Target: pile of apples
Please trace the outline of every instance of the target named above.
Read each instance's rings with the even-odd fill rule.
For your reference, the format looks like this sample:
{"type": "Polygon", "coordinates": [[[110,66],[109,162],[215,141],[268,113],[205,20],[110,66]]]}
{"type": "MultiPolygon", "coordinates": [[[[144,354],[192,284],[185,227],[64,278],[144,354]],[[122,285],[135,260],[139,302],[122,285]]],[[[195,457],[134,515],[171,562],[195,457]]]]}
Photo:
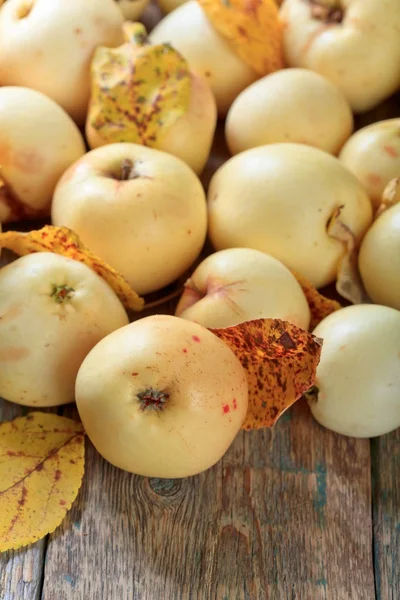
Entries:
{"type": "Polygon", "coordinates": [[[313,333],[324,341],[315,387],[307,394],[314,418],[326,427],[348,436],[367,437],[382,435],[400,426],[400,201],[400,107],[397,118],[377,122],[354,133],[354,115],[372,109],[400,89],[400,0],[286,0],[276,3],[275,33],[281,42],[282,68],[261,77],[216,30],[197,0],[159,0],[165,17],[151,30],[147,44],[168,44],[188,62],[191,98],[185,114],[163,130],[152,147],[130,142],[129,125],[117,143],[108,143],[91,120],[91,62],[97,49],[124,45],[123,21],[140,19],[148,0],[5,0],[0,9],[0,223],[8,229],[50,217],[53,225],[71,228],[88,248],[119,272],[141,296],[159,291],[191,271],[173,316],[154,315],[129,322],[129,316],[114,291],[91,268],[63,256],[45,252],[14,259],[0,270],[0,397],[31,407],[55,406],[75,401],[86,431],[99,452],[114,465],[140,475],[181,478],[209,468],[220,459],[240,429],[248,408],[246,372],[231,350],[209,330],[261,318],[278,318],[309,330],[310,308],[294,273],[303,275],[318,289],[334,283],[346,248],[326,231],[333,214],[340,207],[341,224],[353,235],[358,251],[358,268],[369,302],[340,309],[322,321],[313,333]],[[233,157],[217,168],[206,191],[200,177],[210,156],[218,118],[224,121],[226,143],[233,157]],[[392,205],[384,211],[379,210],[384,192],[391,188],[392,205]],[[234,398],[235,409],[226,417],[219,407],[234,398]],[[215,251],[201,259],[207,238],[215,251]]]}

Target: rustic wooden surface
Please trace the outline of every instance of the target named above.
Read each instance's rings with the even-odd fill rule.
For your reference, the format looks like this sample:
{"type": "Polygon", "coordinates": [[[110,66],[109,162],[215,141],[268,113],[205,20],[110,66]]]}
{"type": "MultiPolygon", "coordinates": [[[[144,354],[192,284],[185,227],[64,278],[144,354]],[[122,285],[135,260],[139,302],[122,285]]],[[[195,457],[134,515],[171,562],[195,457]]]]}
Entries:
{"type": "MultiPolygon", "coordinates": [[[[399,600],[400,593],[400,432],[395,432],[372,442],[341,437],[323,429],[313,421],[306,405],[300,401],[283,416],[273,430],[241,433],[220,463],[206,473],[184,480],[145,479],[119,471],[104,461],[87,441],[86,478],[77,500],[65,520],[55,533],[26,549],[0,554],[0,600],[368,600],[399,600]]],[[[206,186],[212,174],[227,157],[221,125],[216,145],[203,177],[206,186]]],[[[357,120],[358,126],[389,117],[400,104],[397,96],[376,111],[357,120]]],[[[27,409],[0,400],[0,422],[26,413],[27,409]]],[[[153,6],[145,19],[150,26],[157,21],[159,15],[153,6]]],[[[74,407],[65,407],[59,411],[69,416],[76,416],[74,407]]],[[[170,303],[156,312],[172,312],[174,303],[170,303]]]]}

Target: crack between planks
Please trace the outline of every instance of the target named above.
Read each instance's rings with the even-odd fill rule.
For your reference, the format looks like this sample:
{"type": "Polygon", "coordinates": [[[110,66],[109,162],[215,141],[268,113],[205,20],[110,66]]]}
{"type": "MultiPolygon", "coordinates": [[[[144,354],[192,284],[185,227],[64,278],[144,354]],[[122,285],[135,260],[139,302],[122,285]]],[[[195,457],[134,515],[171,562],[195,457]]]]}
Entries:
{"type": "Polygon", "coordinates": [[[376,534],[375,519],[375,513],[377,505],[376,490],[376,483],[375,479],[379,472],[378,457],[378,453],[377,444],[380,442],[376,439],[370,439],[370,451],[371,485],[371,506],[372,528],[372,556],[373,576],[374,582],[375,600],[381,600],[381,585],[379,561],[379,554],[378,543],[376,534]]]}

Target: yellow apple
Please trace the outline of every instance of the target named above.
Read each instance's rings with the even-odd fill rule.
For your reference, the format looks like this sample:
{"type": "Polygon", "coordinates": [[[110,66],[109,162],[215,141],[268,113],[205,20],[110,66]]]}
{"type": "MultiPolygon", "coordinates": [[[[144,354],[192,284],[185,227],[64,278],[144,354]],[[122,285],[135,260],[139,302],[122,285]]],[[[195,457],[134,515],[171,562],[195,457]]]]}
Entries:
{"type": "Polygon", "coordinates": [[[39,92],[21,87],[0,87],[0,222],[12,221],[48,215],[53,192],[58,180],[66,169],[86,152],[83,138],[79,130],[67,113],[51,99],[39,92]]]}
{"type": "Polygon", "coordinates": [[[363,112],[374,107],[400,88],[400,4],[398,0],[284,0],[280,11],[283,27],[285,58],[289,67],[302,67],[316,71],[329,79],[342,90],[355,112],[363,112]]]}
{"type": "Polygon", "coordinates": [[[229,447],[245,419],[248,401],[247,375],[240,362],[227,345],[205,328],[189,321],[166,315],[159,315],[141,319],[109,335],[90,352],[80,368],[76,383],[76,398],[78,410],[88,436],[100,454],[111,463],[120,468],[143,476],[173,478],[190,476],[206,470],[217,462],[229,447]]]}
{"type": "Polygon", "coordinates": [[[244,90],[234,101],[227,116],[225,131],[228,145],[232,155],[251,148],[271,143],[286,142],[300,143],[316,147],[329,153],[337,154],[345,141],[351,134],[353,129],[353,118],[351,109],[343,93],[327,79],[317,73],[304,69],[288,68],[271,74],[257,81],[244,90]]]}
{"type": "Polygon", "coordinates": [[[125,276],[134,289],[140,294],[145,294],[161,288],[172,282],[187,270],[201,251],[206,236],[207,220],[205,193],[197,176],[183,161],[169,154],[137,144],[122,143],[106,145],[91,151],[69,168],[60,180],[55,190],[52,207],[52,224],[65,226],[75,231],[86,246],[125,276]]]}
{"type": "Polygon", "coordinates": [[[122,26],[124,17],[114,0],[8,0],[0,10],[0,85],[12,85],[23,86],[41,91],[59,104],[80,124],[84,123],[89,98],[90,80],[90,63],[93,51],[98,45],[117,46],[123,42],[122,26]]]}
{"type": "Polygon", "coordinates": [[[310,311],[307,301],[299,284],[290,271],[279,261],[259,251],[247,248],[232,248],[214,253],[201,262],[185,285],[184,291],[175,313],[179,317],[193,321],[210,328],[222,328],[232,326],[242,322],[263,318],[275,318],[291,322],[297,326],[307,330],[310,323],[310,311]]]}
{"type": "Polygon", "coordinates": [[[0,396],[12,402],[29,406],[56,406],[74,401],[74,389],[76,376],[81,363],[91,348],[106,335],[128,323],[126,312],[113,290],[95,272],[80,262],[53,253],[39,252],[22,257],[0,269],[0,396]]]}
{"type": "Polygon", "coordinates": [[[160,7],[164,14],[170,13],[171,12],[189,0],[158,0],[158,3],[160,7]]]}
{"type": "Polygon", "coordinates": [[[380,436],[400,427],[400,371],[399,367],[400,347],[400,312],[384,306],[366,304],[347,307],[332,314],[322,321],[314,331],[315,335],[323,339],[322,356],[318,367],[314,394],[310,398],[310,405],[313,416],[322,425],[332,430],[345,435],[364,438],[380,436]]]}
{"type": "Polygon", "coordinates": [[[253,248],[274,256],[290,269],[306,276],[315,287],[321,287],[333,282],[336,277],[338,264],[345,251],[344,244],[328,235],[327,226],[331,217],[337,208],[342,206],[341,220],[354,234],[359,242],[372,221],[372,208],[369,198],[356,178],[334,157],[318,149],[299,144],[281,143],[252,148],[233,157],[220,167],[211,180],[208,193],[209,205],[209,235],[214,248],[218,250],[234,247],[246,247],[253,248]]]}
{"type": "Polygon", "coordinates": [[[258,78],[256,72],[252,69],[233,51],[228,43],[213,27],[205,15],[200,5],[194,0],[189,0],[160,21],[149,35],[150,40],[154,43],[169,43],[187,59],[191,68],[206,79],[209,83],[216,99],[219,114],[224,115],[237,95],[246,87],[258,78]]]}
{"type": "Polygon", "coordinates": [[[149,2],[149,0],[116,0],[117,4],[122,12],[123,16],[125,20],[133,21],[137,21],[142,15],[145,9],[149,2]]]}
{"type": "Polygon", "coordinates": [[[400,175],[400,118],[395,118],[374,123],[359,130],[349,138],[340,153],[339,158],[346,167],[355,174],[364,187],[376,208],[381,202],[383,192],[388,182],[400,175]]]}

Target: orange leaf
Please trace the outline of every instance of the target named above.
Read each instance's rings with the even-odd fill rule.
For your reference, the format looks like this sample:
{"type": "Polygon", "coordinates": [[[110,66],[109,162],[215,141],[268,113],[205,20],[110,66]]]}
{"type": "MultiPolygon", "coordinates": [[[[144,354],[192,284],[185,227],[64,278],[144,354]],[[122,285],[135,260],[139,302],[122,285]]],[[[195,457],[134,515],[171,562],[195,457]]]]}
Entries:
{"type": "Polygon", "coordinates": [[[10,422],[0,423],[0,552],[33,543],[53,531],[61,522],[78,494],[84,472],[84,434],[82,424],[54,414],[35,412],[10,422]]]}
{"type": "Polygon", "coordinates": [[[340,309],[341,307],[340,303],[334,300],[327,298],[321,294],[319,292],[306,278],[296,272],[292,272],[295,277],[302,288],[304,295],[305,295],[310,308],[311,317],[310,326],[310,330],[313,331],[318,324],[326,317],[330,314],[340,309]]]}
{"type": "Polygon", "coordinates": [[[228,42],[236,53],[255,71],[261,76],[283,68],[284,67],[282,43],[282,28],[280,23],[278,6],[274,0],[198,0],[206,15],[214,27],[228,42]]]}
{"type": "Polygon", "coordinates": [[[321,352],[321,341],[309,333],[289,323],[276,319],[259,319],[223,329],[211,329],[212,332],[229,345],[247,371],[249,388],[249,404],[247,416],[242,428],[247,430],[273,426],[284,411],[303,395],[314,383],[321,352]]]}
{"type": "Polygon", "coordinates": [[[36,252],[51,252],[65,256],[83,263],[92,269],[109,284],[126,308],[137,311],[142,310],[144,303],[143,299],[139,297],[122,275],[96,256],[80,242],[79,237],[70,229],[63,227],[57,227],[48,225],[39,230],[34,230],[26,233],[15,231],[11,231],[0,233],[0,248],[6,248],[20,255],[24,255],[36,252]]]}
{"type": "Polygon", "coordinates": [[[97,47],[92,61],[91,70],[91,98],[89,106],[86,129],[90,143],[97,138],[97,146],[101,143],[131,142],[157,148],[157,141],[174,123],[188,111],[190,99],[192,78],[187,61],[168,44],[151,45],[146,43],[146,29],[139,23],[125,23],[125,34],[130,40],[118,48],[97,47]]]}

